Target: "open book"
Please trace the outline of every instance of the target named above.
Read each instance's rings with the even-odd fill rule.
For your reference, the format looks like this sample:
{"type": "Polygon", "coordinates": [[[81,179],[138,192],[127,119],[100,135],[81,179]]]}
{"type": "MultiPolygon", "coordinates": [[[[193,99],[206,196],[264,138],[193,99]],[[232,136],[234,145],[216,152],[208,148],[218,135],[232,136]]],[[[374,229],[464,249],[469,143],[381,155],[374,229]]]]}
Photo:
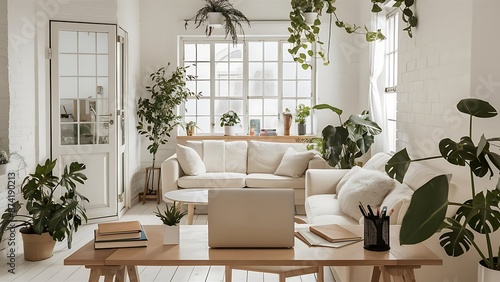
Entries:
{"type": "Polygon", "coordinates": [[[353,241],[358,241],[362,239],[362,237],[358,236],[350,231],[336,224],[330,224],[326,225],[318,225],[309,227],[310,231],[323,238],[330,242],[337,242],[350,241],[355,240],[353,241]]]}
{"type": "Polygon", "coordinates": [[[315,246],[330,247],[337,248],[351,244],[362,240],[361,238],[355,239],[357,240],[351,240],[339,242],[330,242],[323,238],[315,234],[309,230],[310,229],[306,227],[304,228],[296,228],[295,235],[300,239],[310,246],[315,246]]]}

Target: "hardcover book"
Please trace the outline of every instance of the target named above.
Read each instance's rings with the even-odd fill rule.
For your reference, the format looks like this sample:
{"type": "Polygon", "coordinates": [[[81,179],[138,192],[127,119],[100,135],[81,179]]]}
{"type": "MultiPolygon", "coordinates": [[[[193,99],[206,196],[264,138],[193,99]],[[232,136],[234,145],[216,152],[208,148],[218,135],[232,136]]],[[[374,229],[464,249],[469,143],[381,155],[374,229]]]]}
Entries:
{"type": "Polygon", "coordinates": [[[363,239],[350,231],[336,224],[327,224],[329,225],[324,225],[310,226],[309,228],[311,232],[321,237],[330,242],[335,242],[352,241],[359,240],[363,239]]]}
{"type": "MultiPolygon", "coordinates": [[[[94,249],[100,249],[119,248],[140,247],[146,247],[148,239],[146,234],[144,230],[143,229],[139,232],[140,236],[141,237],[134,239],[117,240],[101,241],[96,241],[94,238],[94,249]]],[[[97,228],[95,231],[95,237],[97,234],[97,228]]]]}
{"type": "Polygon", "coordinates": [[[102,223],[98,224],[98,232],[100,235],[111,234],[129,233],[140,232],[141,230],[141,224],[137,221],[128,221],[124,222],[120,222],[102,223]]]}

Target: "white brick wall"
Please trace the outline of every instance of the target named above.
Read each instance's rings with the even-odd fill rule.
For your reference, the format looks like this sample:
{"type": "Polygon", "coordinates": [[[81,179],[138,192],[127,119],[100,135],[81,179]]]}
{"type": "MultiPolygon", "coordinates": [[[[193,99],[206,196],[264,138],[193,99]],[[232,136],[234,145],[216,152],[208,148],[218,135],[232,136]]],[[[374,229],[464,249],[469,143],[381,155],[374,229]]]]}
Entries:
{"type": "MultiPolygon", "coordinates": [[[[0,1],[0,137],[2,141],[0,144],[0,149],[8,150],[8,135],[9,137],[8,128],[9,104],[8,69],[8,63],[7,40],[8,36],[7,31],[8,31],[7,12],[7,1],[0,1]]],[[[0,190],[4,188],[2,183],[0,190]]]]}

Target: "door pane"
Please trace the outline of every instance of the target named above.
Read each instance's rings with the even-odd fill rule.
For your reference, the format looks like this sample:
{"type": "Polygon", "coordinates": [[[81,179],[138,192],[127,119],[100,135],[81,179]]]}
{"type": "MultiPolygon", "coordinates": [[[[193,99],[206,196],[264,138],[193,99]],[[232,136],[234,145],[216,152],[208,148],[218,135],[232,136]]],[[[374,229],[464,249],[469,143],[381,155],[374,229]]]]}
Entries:
{"type": "Polygon", "coordinates": [[[60,31],[59,34],[59,40],[60,38],[59,45],[59,52],[62,53],[77,53],[77,32],[73,31],[60,31]]]}
{"type": "Polygon", "coordinates": [[[96,51],[96,33],[94,32],[78,32],[78,52],[81,53],[95,53],[96,51]]]}

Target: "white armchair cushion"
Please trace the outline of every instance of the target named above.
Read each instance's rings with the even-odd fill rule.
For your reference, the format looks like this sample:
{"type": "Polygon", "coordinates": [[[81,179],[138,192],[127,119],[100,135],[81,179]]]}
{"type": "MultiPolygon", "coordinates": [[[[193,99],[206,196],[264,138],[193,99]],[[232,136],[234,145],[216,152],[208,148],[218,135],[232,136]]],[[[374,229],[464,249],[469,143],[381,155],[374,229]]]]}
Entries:
{"type": "Polygon", "coordinates": [[[206,169],[204,164],[197,152],[192,148],[188,147],[178,144],[176,151],[178,160],[181,167],[185,174],[190,175],[198,175],[206,173],[206,169]]]}
{"type": "Polygon", "coordinates": [[[395,180],[391,179],[387,174],[374,170],[367,170],[360,167],[353,167],[351,170],[351,176],[343,183],[343,187],[340,187],[340,191],[338,194],[338,199],[340,203],[341,210],[347,215],[357,221],[362,217],[362,215],[359,209],[359,201],[365,206],[370,205],[375,213],[375,209],[379,207],[388,193],[392,190],[395,184],[395,180]]]}
{"type": "Polygon", "coordinates": [[[387,206],[388,212],[392,209],[395,209],[390,218],[390,224],[396,224],[400,225],[407,211],[413,194],[413,190],[406,184],[402,184],[396,181],[394,187],[385,198],[380,206],[387,206]]]}
{"type": "Polygon", "coordinates": [[[315,153],[316,152],[312,151],[298,152],[291,147],[289,147],[284,154],[279,166],[273,174],[278,175],[288,176],[296,178],[301,177],[304,173],[308,166],[310,159],[314,157],[315,153]]]}

